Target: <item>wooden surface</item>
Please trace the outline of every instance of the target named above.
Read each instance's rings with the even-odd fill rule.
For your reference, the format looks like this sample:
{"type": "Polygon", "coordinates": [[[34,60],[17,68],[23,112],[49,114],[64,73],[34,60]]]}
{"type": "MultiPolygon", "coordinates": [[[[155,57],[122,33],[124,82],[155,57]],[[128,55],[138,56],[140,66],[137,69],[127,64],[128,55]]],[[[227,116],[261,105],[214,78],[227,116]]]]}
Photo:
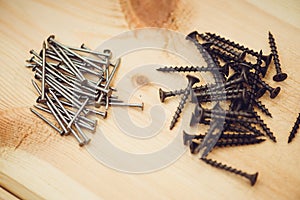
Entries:
{"type": "MultiPolygon", "coordinates": [[[[140,0],[124,1],[102,1],[98,0],[78,1],[24,1],[20,0],[10,1],[1,0],[0,5],[0,71],[0,186],[6,189],[0,191],[0,198],[7,199],[18,197],[28,199],[180,199],[300,199],[300,175],[299,171],[300,161],[300,138],[299,134],[291,144],[287,145],[287,138],[300,109],[299,101],[300,91],[299,70],[300,46],[299,30],[300,24],[300,1],[270,1],[201,1],[195,0],[189,1],[181,0],[170,3],[166,1],[153,2],[140,0]],[[30,81],[33,76],[32,72],[24,67],[25,61],[30,57],[29,49],[40,50],[43,39],[54,33],[60,41],[75,46],[84,42],[93,49],[105,40],[126,30],[148,26],[155,26],[169,28],[186,34],[194,30],[215,32],[240,42],[252,48],[269,52],[267,34],[269,30],[275,35],[283,70],[290,75],[286,81],[279,83],[271,81],[275,70],[271,67],[266,77],[267,82],[274,86],[280,86],[282,90],[279,96],[272,101],[266,94],[262,99],[273,115],[272,119],[265,118],[267,123],[276,136],[278,142],[274,143],[269,140],[259,145],[215,150],[211,154],[212,158],[223,161],[251,173],[259,171],[258,181],[254,187],[241,178],[210,167],[199,161],[198,157],[186,153],[172,165],[153,173],[135,175],[118,172],[99,163],[83,148],[79,148],[72,137],[61,137],[30,113],[29,108],[34,104],[36,95],[30,81]]],[[[111,135],[119,134],[109,130],[113,120],[109,117],[102,126],[111,135]]],[[[172,139],[172,133],[160,134],[161,140],[152,143],[158,146],[167,139],[172,139]]],[[[151,87],[149,99],[159,103],[157,95],[157,87],[151,87]]],[[[147,102],[144,113],[133,111],[132,116],[147,116],[151,102],[147,102]]],[[[127,141],[129,148],[136,149],[135,142],[127,141]]],[[[122,69],[125,73],[131,67],[124,65],[122,69]]],[[[147,150],[151,150],[151,145],[147,150]]]]}

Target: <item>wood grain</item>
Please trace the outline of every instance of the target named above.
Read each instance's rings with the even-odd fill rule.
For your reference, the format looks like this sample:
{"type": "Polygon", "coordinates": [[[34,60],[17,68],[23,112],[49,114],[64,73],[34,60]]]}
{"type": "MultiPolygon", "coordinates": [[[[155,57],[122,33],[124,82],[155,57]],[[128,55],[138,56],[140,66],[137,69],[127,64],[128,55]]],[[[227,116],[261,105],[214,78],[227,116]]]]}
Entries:
{"type": "MultiPolygon", "coordinates": [[[[0,186],[18,197],[28,199],[155,199],[300,199],[300,177],[299,136],[288,146],[287,141],[288,135],[300,110],[299,100],[300,90],[299,72],[298,68],[300,55],[299,21],[300,3],[296,1],[222,1],[177,0],[168,5],[168,0],[156,5],[151,1],[101,1],[97,0],[79,1],[56,1],[36,0],[24,1],[20,0],[10,1],[2,0],[0,5],[0,64],[0,186]],[[187,152],[173,164],[161,170],[152,173],[136,175],[123,173],[111,169],[98,162],[83,148],[78,147],[73,137],[61,137],[30,113],[29,109],[35,102],[36,94],[31,84],[32,72],[24,67],[25,61],[30,57],[29,49],[40,50],[43,39],[54,33],[60,41],[78,47],[83,41],[93,49],[107,39],[131,28],[155,26],[177,30],[185,34],[195,30],[202,32],[209,31],[218,33],[255,49],[269,52],[267,34],[269,30],[275,35],[283,71],[287,72],[289,76],[285,82],[276,83],[271,80],[275,72],[274,65],[270,67],[265,80],[273,86],[280,86],[282,90],[279,96],[272,101],[266,94],[262,99],[273,115],[272,119],[264,118],[271,129],[276,135],[278,143],[273,143],[269,140],[260,145],[222,149],[216,149],[210,156],[252,173],[259,171],[258,183],[252,188],[247,181],[208,166],[187,152]],[[156,9],[161,11],[162,17],[152,17],[156,9]],[[163,11],[170,12],[168,16],[163,11]]],[[[127,138],[118,131],[111,116],[101,125],[107,136],[117,144],[130,151],[137,151],[145,144],[127,138]]],[[[131,111],[132,117],[149,119],[149,110],[151,100],[158,104],[157,90],[158,86],[146,85],[141,92],[152,94],[146,99],[146,112],[131,111]]],[[[150,151],[164,144],[175,136],[166,131],[146,144],[146,151],[150,151]]],[[[124,61],[124,66],[120,72],[124,73],[134,68],[124,61]]],[[[172,115],[177,99],[169,104],[170,115],[172,115]]],[[[1,198],[10,198],[1,191],[1,198]]]]}

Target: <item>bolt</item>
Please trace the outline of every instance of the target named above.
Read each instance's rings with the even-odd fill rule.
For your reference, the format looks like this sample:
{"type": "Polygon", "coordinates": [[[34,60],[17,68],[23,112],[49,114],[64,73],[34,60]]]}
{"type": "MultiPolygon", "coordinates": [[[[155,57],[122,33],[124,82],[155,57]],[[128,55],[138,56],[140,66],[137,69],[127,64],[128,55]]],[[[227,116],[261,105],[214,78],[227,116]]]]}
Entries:
{"type": "Polygon", "coordinates": [[[31,112],[32,112],[41,119],[49,125],[61,135],[65,134],[64,133],[64,131],[59,129],[60,128],[58,128],[46,118],[35,110],[31,108],[30,107],[31,112]]]}
{"type": "Polygon", "coordinates": [[[300,112],[295,122],[291,132],[290,133],[288,140],[288,144],[289,143],[292,141],[296,134],[299,127],[300,121],[300,112]]]}
{"type": "Polygon", "coordinates": [[[220,162],[218,162],[214,160],[205,158],[201,158],[204,162],[214,167],[225,170],[226,171],[239,175],[246,178],[250,181],[252,187],[255,184],[258,176],[258,172],[257,172],[254,174],[249,174],[240,170],[238,170],[229,166],[225,165],[227,164],[223,164],[220,162]]]}
{"type": "Polygon", "coordinates": [[[188,82],[188,86],[187,86],[183,95],[180,102],[174,115],[170,125],[170,130],[172,130],[181,114],[182,110],[183,109],[187,99],[191,91],[192,86],[196,83],[198,83],[200,80],[196,77],[189,75],[187,75],[188,82]]]}
{"type": "Polygon", "coordinates": [[[279,58],[276,45],[275,40],[272,34],[271,33],[270,31],[269,34],[269,42],[272,54],[273,54],[273,59],[276,70],[276,75],[273,76],[273,80],[277,82],[283,81],[287,78],[287,74],[286,73],[282,73],[281,69],[280,64],[279,58]]]}

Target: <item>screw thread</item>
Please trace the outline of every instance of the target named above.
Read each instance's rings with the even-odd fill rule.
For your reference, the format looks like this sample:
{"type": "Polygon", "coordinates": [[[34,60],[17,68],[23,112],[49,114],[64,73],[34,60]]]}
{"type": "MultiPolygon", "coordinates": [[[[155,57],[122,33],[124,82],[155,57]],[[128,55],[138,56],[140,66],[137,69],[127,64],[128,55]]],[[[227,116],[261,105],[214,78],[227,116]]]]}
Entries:
{"type": "Polygon", "coordinates": [[[213,33],[207,32],[206,34],[210,36],[210,37],[220,41],[237,49],[243,51],[247,51],[248,54],[252,55],[257,57],[259,54],[260,53],[253,51],[255,50],[249,49],[250,48],[243,46],[245,45],[241,45],[232,41],[230,41],[230,40],[220,36],[221,35],[217,35],[213,33]]]}
{"type": "Polygon", "coordinates": [[[220,162],[218,162],[214,160],[205,158],[201,158],[204,162],[214,167],[225,170],[226,171],[239,175],[248,179],[251,181],[250,178],[251,175],[248,174],[240,170],[234,168],[225,164],[223,164],[220,162]]]}
{"type": "Polygon", "coordinates": [[[255,100],[254,102],[259,109],[268,116],[272,118],[272,115],[268,109],[260,100],[256,99],[255,100]]]}
{"type": "Polygon", "coordinates": [[[188,96],[190,92],[190,88],[188,87],[185,91],[180,102],[174,115],[171,122],[170,126],[170,130],[173,129],[173,128],[177,122],[179,117],[180,117],[180,115],[188,98],[188,96]]]}
{"type": "Polygon", "coordinates": [[[204,40],[205,41],[213,43],[214,45],[227,52],[237,57],[239,56],[239,53],[237,52],[232,48],[228,45],[212,38],[207,35],[203,34],[198,34],[200,38],[204,40]]]}
{"type": "Polygon", "coordinates": [[[281,71],[280,65],[280,61],[278,55],[277,49],[274,37],[269,31],[269,43],[271,51],[273,55],[273,58],[274,64],[276,68],[277,73],[280,73],[281,71]]]}
{"type": "Polygon", "coordinates": [[[288,144],[289,143],[292,141],[296,134],[298,129],[299,129],[300,119],[300,112],[295,122],[291,132],[290,133],[288,140],[288,144]]]}
{"type": "Polygon", "coordinates": [[[229,138],[225,140],[219,140],[216,145],[219,147],[235,146],[239,146],[255,144],[261,143],[261,142],[265,141],[265,139],[257,138],[245,138],[237,137],[235,138],[229,138]]]}
{"type": "Polygon", "coordinates": [[[253,111],[253,113],[255,117],[258,122],[258,123],[262,128],[270,139],[275,142],[276,142],[276,138],[271,131],[260,117],[257,113],[258,112],[253,111]]]}
{"type": "Polygon", "coordinates": [[[204,72],[217,71],[221,70],[218,68],[207,67],[201,66],[203,67],[195,66],[183,66],[167,67],[168,66],[161,68],[156,69],[158,70],[156,71],[171,72],[204,72]]]}

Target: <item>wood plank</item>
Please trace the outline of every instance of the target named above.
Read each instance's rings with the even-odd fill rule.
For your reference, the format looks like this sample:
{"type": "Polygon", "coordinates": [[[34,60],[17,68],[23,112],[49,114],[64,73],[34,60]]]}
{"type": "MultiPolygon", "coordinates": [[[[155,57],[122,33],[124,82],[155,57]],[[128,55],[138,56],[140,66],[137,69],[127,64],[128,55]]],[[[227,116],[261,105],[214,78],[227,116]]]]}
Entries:
{"type": "MultiPolygon", "coordinates": [[[[0,1],[0,64],[0,185],[20,198],[33,199],[150,199],[300,199],[300,177],[297,171],[300,164],[299,152],[300,148],[298,135],[291,144],[286,144],[289,132],[300,110],[298,102],[300,93],[298,64],[300,56],[299,19],[299,3],[295,1],[230,1],[210,1],[186,0],[174,1],[170,7],[166,0],[156,4],[150,1],[99,1],[95,0],[81,1],[27,1],[0,1]],[[262,99],[273,115],[272,119],[264,118],[278,139],[278,143],[273,143],[269,140],[260,145],[222,149],[217,149],[211,153],[211,157],[252,173],[259,171],[258,181],[254,187],[250,187],[249,183],[241,178],[210,167],[200,161],[197,156],[191,156],[188,151],[174,163],[156,172],[136,175],[118,172],[96,161],[84,148],[79,148],[73,137],[61,137],[30,113],[29,109],[35,102],[36,94],[31,84],[32,72],[24,67],[25,62],[30,56],[28,52],[32,48],[39,51],[43,40],[54,33],[60,41],[78,47],[83,41],[88,46],[95,48],[109,38],[131,28],[156,26],[173,29],[186,34],[195,30],[202,32],[209,31],[218,33],[252,48],[269,52],[267,37],[268,30],[272,32],[276,38],[283,71],[287,72],[289,76],[285,82],[277,83],[272,81],[275,70],[272,64],[265,79],[273,86],[280,86],[282,90],[279,96],[272,100],[266,94],[262,99]],[[157,10],[162,17],[151,17],[157,10]],[[163,15],[167,9],[170,15],[163,15]]],[[[106,136],[117,146],[130,152],[150,152],[159,149],[175,137],[168,129],[167,125],[157,137],[142,141],[133,139],[123,134],[115,123],[113,115],[109,115],[108,119],[99,123],[106,136]]],[[[144,112],[130,110],[130,116],[143,126],[151,121],[150,111],[152,104],[160,105],[157,93],[158,85],[145,85],[133,99],[140,100],[139,95],[146,104],[144,112]]],[[[124,57],[121,68],[116,78],[115,83],[122,79],[121,75],[131,70],[140,63],[160,62],[163,60],[152,51],[145,57],[138,53],[124,57]]],[[[164,106],[168,112],[167,117],[172,116],[178,100],[174,99],[164,106]]]]}

